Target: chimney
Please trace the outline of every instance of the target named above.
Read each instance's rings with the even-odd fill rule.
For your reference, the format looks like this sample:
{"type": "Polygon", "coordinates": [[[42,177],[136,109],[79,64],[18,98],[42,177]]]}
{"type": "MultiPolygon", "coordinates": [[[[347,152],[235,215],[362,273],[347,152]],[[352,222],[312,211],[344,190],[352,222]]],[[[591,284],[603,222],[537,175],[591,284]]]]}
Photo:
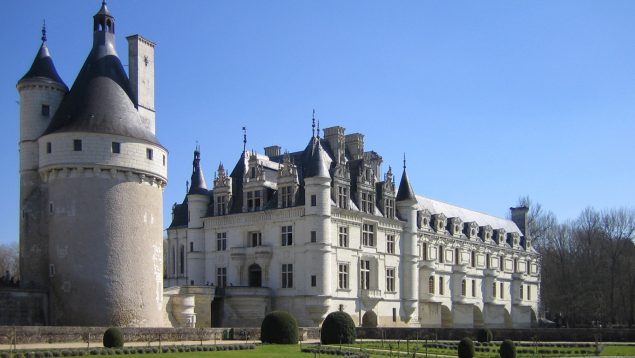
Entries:
{"type": "Polygon", "coordinates": [[[355,160],[362,159],[364,151],[364,141],[363,143],[364,138],[363,134],[359,133],[354,133],[345,136],[346,149],[348,150],[351,156],[355,160]]]}
{"type": "Polygon", "coordinates": [[[515,207],[510,208],[511,214],[511,220],[518,226],[522,233],[525,238],[530,238],[530,232],[528,222],[528,216],[529,208],[525,206],[515,207]]]}
{"type": "Polygon", "coordinates": [[[269,157],[269,158],[277,156],[280,156],[281,152],[281,147],[277,145],[271,145],[273,146],[266,147],[264,148],[265,154],[265,155],[269,157]]]}
{"type": "Polygon", "coordinates": [[[139,35],[133,35],[128,37],[129,73],[130,83],[133,94],[133,99],[143,123],[154,135],[155,131],[155,103],[154,99],[155,95],[154,84],[155,86],[154,61],[155,63],[154,52],[155,44],[139,35]]]}
{"type": "Polygon", "coordinates": [[[324,138],[328,142],[337,163],[345,163],[345,138],[344,136],[345,128],[338,126],[326,128],[324,130],[324,138]]]}

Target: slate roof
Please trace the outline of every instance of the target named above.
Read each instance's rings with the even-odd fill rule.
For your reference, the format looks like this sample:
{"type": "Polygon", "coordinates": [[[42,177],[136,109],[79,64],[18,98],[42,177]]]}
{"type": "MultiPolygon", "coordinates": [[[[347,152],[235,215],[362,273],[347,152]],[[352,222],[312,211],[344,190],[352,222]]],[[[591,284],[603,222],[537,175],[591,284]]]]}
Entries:
{"type": "Polygon", "coordinates": [[[411,185],[405,168],[404,168],[397,194],[396,201],[415,200],[415,195],[413,189],[411,185]]]}
{"type": "Polygon", "coordinates": [[[191,177],[191,183],[187,194],[192,194],[207,195],[209,191],[208,191],[206,183],[203,172],[200,166],[200,151],[197,149],[194,153],[193,165],[193,169],[191,177]]]}
{"type": "Polygon", "coordinates": [[[29,70],[18,82],[29,79],[42,79],[51,81],[62,85],[68,92],[68,88],[57,72],[45,41],[43,41],[33,62],[29,70]]]}

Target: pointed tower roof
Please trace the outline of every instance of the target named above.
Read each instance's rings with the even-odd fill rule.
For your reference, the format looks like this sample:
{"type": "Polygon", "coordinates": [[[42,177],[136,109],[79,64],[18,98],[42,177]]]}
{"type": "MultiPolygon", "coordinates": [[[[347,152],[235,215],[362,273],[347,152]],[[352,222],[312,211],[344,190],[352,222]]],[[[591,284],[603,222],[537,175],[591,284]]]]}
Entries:
{"type": "Polygon", "coordinates": [[[46,33],[46,28],[43,24],[42,31],[42,38],[41,36],[42,43],[34,60],[29,70],[18,82],[29,79],[41,79],[54,82],[64,87],[68,92],[68,88],[57,72],[48,48],[46,44],[47,40],[46,33]]]}
{"type": "Polygon", "coordinates": [[[94,16],[93,33],[93,46],[69,93],[64,99],[44,134],[48,134],[56,132],[73,132],[77,131],[120,135],[139,139],[154,143],[158,143],[153,133],[142,122],[134,103],[129,80],[115,49],[115,22],[103,1],[100,11],[94,16]]]}
{"type": "Polygon", "coordinates": [[[404,156],[404,161],[403,172],[398,190],[396,198],[396,201],[416,200],[415,194],[408,178],[406,170],[406,165],[405,154],[404,156]]]}
{"type": "Polygon", "coordinates": [[[189,188],[188,195],[193,194],[203,195],[207,195],[208,191],[203,172],[200,167],[200,150],[198,146],[194,152],[193,169],[191,177],[191,184],[189,188]]]}
{"type": "Polygon", "coordinates": [[[304,158],[303,162],[305,163],[304,170],[304,177],[321,177],[330,178],[329,170],[332,162],[332,160],[324,149],[319,138],[314,136],[312,137],[303,154],[304,158]]]}

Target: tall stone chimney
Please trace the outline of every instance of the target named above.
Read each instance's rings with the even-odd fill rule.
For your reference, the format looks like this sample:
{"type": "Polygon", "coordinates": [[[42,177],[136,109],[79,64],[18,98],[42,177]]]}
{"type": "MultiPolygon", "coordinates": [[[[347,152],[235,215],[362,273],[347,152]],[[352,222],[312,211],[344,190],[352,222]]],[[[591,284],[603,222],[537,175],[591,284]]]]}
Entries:
{"type": "Polygon", "coordinates": [[[327,140],[335,158],[334,158],[337,163],[345,163],[345,138],[344,136],[345,128],[338,126],[326,128],[324,130],[324,138],[327,140]]]}
{"type": "Polygon", "coordinates": [[[265,155],[269,157],[269,158],[277,156],[280,156],[281,152],[281,147],[277,145],[273,145],[264,148],[265,154],[265,155]]]}
{"type": "Polygon", "coordinates": [[[511,218],[514,223],[518,226],[522,233],[525,238],[530,238],[530,231],[528,223],[528,216],[529,208],[525,206],[519,207],[511,207],[510,209],[512,218],[511,218]]]}
{"type": "Polygon", "coordinates": [[[143,123],[155,135],[155,79],[154,66],[155,62],[154,53],[155,44],[139,35],[133,35],[128,37],[129,73],[130,84],[133,92],[133,99],[143,123]]]}
{"type": "Polygon", "coordinates": [[[364,138],[363,134],[359,133],[354,133],[345,136],[346,149],[348,150],[352,158],[356,160],[358,159],[362,159],[364,151],[364,138]]]}

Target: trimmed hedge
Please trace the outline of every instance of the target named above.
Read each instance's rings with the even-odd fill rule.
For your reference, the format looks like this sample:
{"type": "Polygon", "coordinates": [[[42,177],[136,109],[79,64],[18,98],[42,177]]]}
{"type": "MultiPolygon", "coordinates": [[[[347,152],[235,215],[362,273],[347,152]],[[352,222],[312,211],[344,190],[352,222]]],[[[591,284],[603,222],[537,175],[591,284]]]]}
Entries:
{"type": "Polygon", "coordinates": [[[475,354],[475,349],[473,341],[468,337],[462,338],[458,345],[458,357],[461,358],[473,358],[475,354]]]}
{"type": "Polygon", "coordinates": [[[325,319],[322,325],[321,332],[321,344],[350,344],[354,343],[356,338],[355,325],[351,317],[346,312],[337,311],[329,314],[325,319]]]}
{"type": "Polygon", "coordinates": [[[123,348],[124,344],[124,340],[122,331],[116,327],[111,327],[106,330],[103,336],[103,346],[107,348],[123,348]]]}
{"type": "Polygon", "coordinates": [[[289,344],[297,344],[298,340],[298,327],[297,322],[293,316],[287,312],[283,311],[274,311],[266,315],[261,324],[261,341],[264,343],[289,344]]]}
{"type": "Polygon", "coordinates": [[[499,350],[499,354],[501,358],[516,358],[516,349],[513,341],[509,340],[510,339],[505,339],[501,344],[499,350]]]}
{"type": "Polygon", "coordinates": [[[493,335],[491,330],[487,328],[482,328],[477,331],[477,341],[482,342],[491,342],[493,339],[493,335]]]}

